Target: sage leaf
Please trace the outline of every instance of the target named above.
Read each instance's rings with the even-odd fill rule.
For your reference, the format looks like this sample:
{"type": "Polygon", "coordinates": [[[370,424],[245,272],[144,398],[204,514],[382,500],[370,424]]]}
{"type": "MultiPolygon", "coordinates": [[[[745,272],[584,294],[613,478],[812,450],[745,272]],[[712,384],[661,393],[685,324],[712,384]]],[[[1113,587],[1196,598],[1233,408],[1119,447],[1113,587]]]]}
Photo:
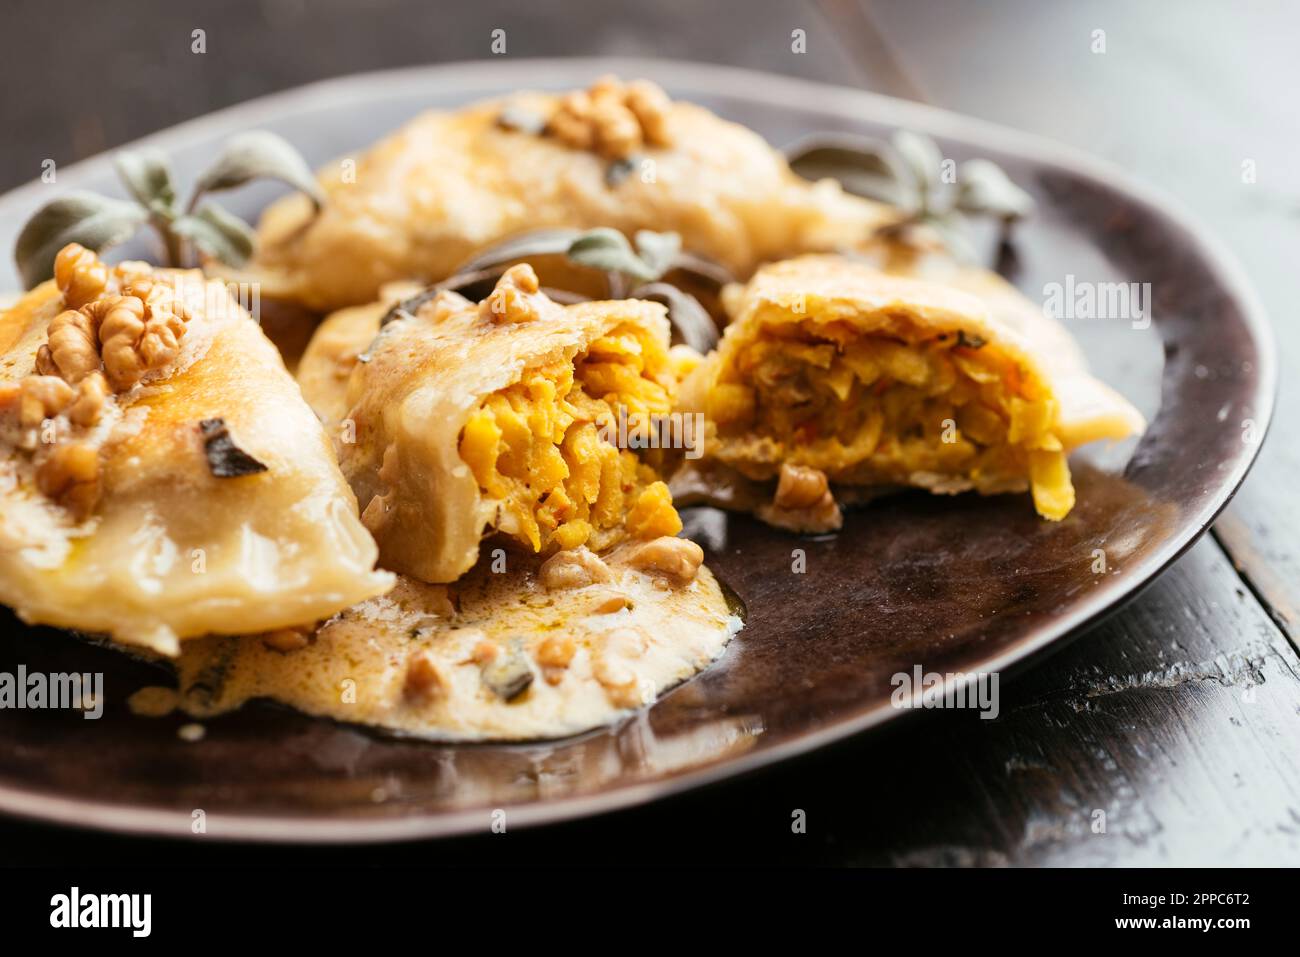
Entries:
{"type": "Polygon", "coordinates": [[[255,233],[246,223],[215,203],[205,202],[196,211],[176,218],[172,228],[175,233],[191,242],[202,251],[233,267],[239,267],[245,264],[251,256],[255,245],[255,233]]]}
{"type": "Polygon", "coordinates": [[[134,198],[152,213],[169,220],[175,216],[176,195],[169,163],[165,155],[159,150],[147,148],[136,151],[122,150],[115,155],[114,164],[120,178],[134,198]]]}
{"type": "Polygon", "coordinates": [[[924,210],[929,210],[931,196],[938,192],[943,156],[936,143],[928,137],[905,130],[899,130],[892,139],[893,145],[911,175],[920,197],[920,207],[924,210]]]}
{"type": "Polygon", "coordinates": [[[324,196],[309,166],[296,149],[278,135],[265,131],[251,131],[234,136],[229,140],[212,166],[200,176],[196,184],[191,206],[195,205],[199,196],[207,192],[231,189],[259,178],[267,178],[279,180],[304,192],[311,198],[317,209],[324,203],[324,196]]]}
{"type": "Polygon", "coordinates": [[[657,278],[651,269],[637,255],[622,233],[612,228],[600,227],[578,236],[569,246],[566,255],[574,263],[609,272],[621,273],[643,281],[649,281],[657,278]]]}
{"type": "Polygon", "coordinates": [[[982,159],[974,159],[962,164],[959,173],[959,188],[957,208],[966,213],[995,215],[1006,220],[1023,218],[1034,210],[1034,201],[1030,195],[1013,183],[1002,169],[993,162],[982,159]]]}
{"type": "Polygon", "coordinates": [[[970,238],[970,227],[965,217],[954,209],[942,214],[925,216],[917,220],[920,224],[930,228],[936,233],[952,255],[960,261],[972,262],[977,259],[977,252],[970,238]]]}
{"type": "Polygon", "coordinates": [[[656,232],[648,230],[640,230],[635,235],[635,244],[640,259],[653,274],[653,278],[659,278],[673,267],[682,249],[681,236],[675,232],[656,232]]]}
{"type": "Polygon", "coordinates": [[[25,288],[30,289],[53,275],[54,262],[59,250],[69,243],[75,242],[97,252],[129,239],[147,219],[147,211],[137,203],[103,197],[89,192],[73,191],[48,203],[37,211],[25,225],[17,239],[14,255],[25,288]]]}
{"type": "Polygon", "coordinates": [[[829,139],[819,138],[802,148],[797,146],[788,159],[792,170],[802,177],[814,182],[828,178],[837,180],[846,192],[906,209],[914,209],[918,204],[919,198],[909,170],[903,168],[895,151],[883,142],[863,137],[836,137],[829,139]]]}
{"type": "Polygon", "coordinates": [[[268,471],[268,466],[255,458],[238,446],[233,439],[223,418],[213,418],[199,421],[199,428],[211,474],[217,478],[233,478],[268,471]]]}

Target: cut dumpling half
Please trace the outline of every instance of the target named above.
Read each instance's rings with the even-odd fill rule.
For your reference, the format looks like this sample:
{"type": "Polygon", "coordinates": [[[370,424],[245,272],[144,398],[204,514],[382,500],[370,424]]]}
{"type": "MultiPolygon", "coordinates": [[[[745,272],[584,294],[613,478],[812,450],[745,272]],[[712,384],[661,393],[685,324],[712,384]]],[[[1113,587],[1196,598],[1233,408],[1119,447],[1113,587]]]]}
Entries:
{"type": "Polygon", "coordinates": [[[383,566],[427,582],[452,582],[476,563],[481,538],[495,532],[530,552],[543,554],[585,546],[600,552],[626,539],[649,540],[678,534],[682,525],[656,466],[676,434],[669,427],[676,384],[664,307],[655,303],[627,300],[558,305],[541,292],[533,268],[523,263],[508,270],[482,304],[445,291],[412,313],[396,313],[355,361],[346,388],[347,415],[337,427],[340,463],[361,504],[363,520],[379,542],[383,566]]]}
{"type": "Polygon", "coordinates": [[[776,524],[815,530],[839,525],[827,483],[851,487],[914,486],[941,493],[1031,491],[1038,514],[1053,520],[1067,516],[1075,501],[1066,454],[1087,440],[1124,438],[1144,428],[1142,417],[1127,401],[1089,374],[1077,347],[1061,325],[1034,310],[991,310],[984,299],[952,286],[888,276],[864,264],[833,256],[809,256],[764,267],[746,286],[728,296],[733,317],[716,352],[682,384],[680,408],[706,413],[705,459],[753,480],[778,479],[776,499],[763,516],[776,524]]]}

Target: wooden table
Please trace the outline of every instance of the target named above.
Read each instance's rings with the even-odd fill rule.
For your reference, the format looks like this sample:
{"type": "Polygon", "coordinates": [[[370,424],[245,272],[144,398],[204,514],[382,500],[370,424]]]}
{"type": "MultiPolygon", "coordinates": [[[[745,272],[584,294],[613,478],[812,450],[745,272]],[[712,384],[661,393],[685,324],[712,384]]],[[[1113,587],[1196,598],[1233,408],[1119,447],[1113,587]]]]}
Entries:
{"type": "MultiPolygon", "coordinates": [[[[231,0],[194,12],[157,0],[123,11],[61,1],[19,4],[0,61],[0,85],[25,95],[7,98],[0,189],[37,177],[43,157],[67,162],[221,106],[318,78],[374,68],[488,56],[491,29],[507,29],[508,55],[635,54],[726,63],[853,85],[918,99],[1050,136],[1114,160],[1178,197],[1236,250],[1269,307],[1283,356],[1282,392],[1273,430],[1250,479],[1213,531],[1136,601],[1003,690],[1002,716],[991,723],[957,711],[929,713],[775,769],[650,807],[541,830],[408,846],[298,852],[301,862],[430,863],[567,860],[883,864],[1139,865],[1300,864],[1300,511],[1295,494],[1300,468],[1300,387],[1291,377],[1300,337],[1293,311],[1300,204],[1300,137],[1291,96],[1300,80],[1294,45],[1299,18],[1278,4],[1177,3],[1061,5],[1028,2],[820,3],[657,1],[620,8],[606,0],[527,6],[505,0],[479,0],[455,12],[412,0],[356,5],[340,0],[231,0]],[[71,36],[76,49],[97,51],[84,70],[57,69],[49,51],[71,36]],[[207,53],[190,52],[193,29],[207,30],[207,53]],[[807,812],[807,834],[791,834],[792,810],[807,812]],[[790,52],[794,29],[806,30],[807,53],[790,52]],[[1256,182],[1242,182],[1245,162],[1254,161],[1256,182]],[[1106,51],[1092,51],[1104,29],[1106,51]]],[[[285,861],[286,852],[87,836],[26,824],[0,824],[0,861],[82,861],[129,852],[133,861],[285,861]]]]}

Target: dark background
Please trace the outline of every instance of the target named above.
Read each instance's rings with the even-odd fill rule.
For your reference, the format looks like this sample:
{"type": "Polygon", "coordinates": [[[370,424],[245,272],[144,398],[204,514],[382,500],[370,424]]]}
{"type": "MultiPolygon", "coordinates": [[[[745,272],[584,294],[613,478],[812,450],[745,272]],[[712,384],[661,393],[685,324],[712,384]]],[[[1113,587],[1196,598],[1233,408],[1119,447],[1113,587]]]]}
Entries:
{"type": "Polygon", "coordinates": [[[0,823],[0,863],[141,862],[495,863],[810,862],[861,864],[1300,864],[1300,553],[1296,477],[1300,472],[1300,393],[1291,376],[1300,342],[1293,308],[1300,219],[1300,129],[1293,112],[1300,85],[1300,14],[1285,2],[908,2],[571,2],[526,4],[488,0],[462,4],[380,0],[73,3],[8,2],[0,48],[0,89],[4,89],[0,190],[36,178],[46,157],[66,164],[209,111],[313,80],[366,70],[488,57],[491,30],[507,29],[509,57],[626,54],[724,63],[830,81],[924,101],[1051,136],[1120,163],[1190,207],[1237,252],[1270,311],[1282,352],[1283,386],[1275,424],[1255,471],[1213,532],[1134,603],[1004,690],[1001,719],[985,723],[966,713],[936,712],[763,773],[649,807],[541,830],[401,846],[353,849],[261,849],[103,837],[14,822],[0,823]],[[808,53],[791,54],[789,37],[796,27],[808,32],[808,53]],[[807,812],[808,834],[790,834],[791,811],[807,812]],[[207,30],[207,53],[189,51],[194,28],[207,30]],[[1092,833],[1092,812],[1106,811],[1107,833],[1092,833]],[[1091,52],[1094,30],[1106,31],[1106,53],[1091,52]],[[1242,163],[1254,162],[1258,181],[1243,183],[1242,163]]]}

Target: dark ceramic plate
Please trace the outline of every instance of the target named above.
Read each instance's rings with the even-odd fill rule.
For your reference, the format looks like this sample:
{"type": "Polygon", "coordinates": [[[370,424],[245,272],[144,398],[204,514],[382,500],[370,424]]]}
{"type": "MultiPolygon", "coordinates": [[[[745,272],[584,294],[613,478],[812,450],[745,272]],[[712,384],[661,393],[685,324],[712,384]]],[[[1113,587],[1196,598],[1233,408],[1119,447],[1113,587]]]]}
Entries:
{"type": "MultiPolygon", "coordinates": [[[[138,687],[159,680],[152,668],[54,632],[0,618],[0,671],[104,671],[107,706],[99,722],[56,710],[0,713],[0,810],[91,827],[186,835],[199,808],[210,836],[272,840],[340,841],[410,838],[486,829],[494,809],[506,809],[512,826],[578,816],[642,802],[786,758],[895,718],[890,677],[915,665],[938,673],[1006,672],[1056,645],[1136,593],[1202,534],[1245,476],[1270,415],[1276,377],[1273,348],[1261,309],[1236,266],[1213,238],[1116,169],[1030,137],[957,116],[856,91],[725,69],[659,62],[569,60],[453,65],[332,81],[226,110],[150,138],[172,155],[184,182],[228,134],[265,127],[285,135],[317,163],[359,149],[425,107],[451,106],[521,87],[579,86],[606,71],[655,78],[677,96],[698,101],[784,145],[814,132],[886,133],[900,126],[929,133],[957,160],[980,154],[1000,163],[1039,200],[1039,214],[1020,229],[1014,281],[1037,302],[1048,283],[1150,282],[1155,323],[1143,330],[1126,321],[1081,320],[1071,324],[1099,375],[1125,392],[1152,422],[1143,439],[1075,462],[1079,505],[1064,523],[1040,522],[1022,495],[1002,498],[899,496],[853,512],[840,536],[814,540],[782,535],[744,518],[701,509],[688,518],[711,566],[747,605],[747,625],[718,664],[619,727],[560,742],[533,745],[449,747],[388,739],[261,704],[209,723],[203,741],[185,744],[176,734],[181,720],[131,717],[124,701],[138,687]],[[792,572],[793,549],[806,552],[806,573],[792,572]]],[[[9,250],[21,221],[55,192],[77,187],[117,193],[109,156],[60,171],[57,186],[31,184],[0,199],[0,248],[9,250]]],[[[236,197],[250,219],[273,193],[254,188],[236,197]]]]}

